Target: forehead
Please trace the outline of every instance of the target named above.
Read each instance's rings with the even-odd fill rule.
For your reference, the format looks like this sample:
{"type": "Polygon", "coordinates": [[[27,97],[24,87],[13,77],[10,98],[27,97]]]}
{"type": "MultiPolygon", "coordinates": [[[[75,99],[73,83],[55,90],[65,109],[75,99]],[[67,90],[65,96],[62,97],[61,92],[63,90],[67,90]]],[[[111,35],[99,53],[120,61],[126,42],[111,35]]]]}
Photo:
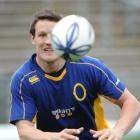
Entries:
{"type": "Polygon", "coordinates": [[[45,20],[40,20],[36,23],[35,27],[35,31],[36,33],[41,32],[51,32],[54,27],[56,23],[57,22],[45,20]]]}

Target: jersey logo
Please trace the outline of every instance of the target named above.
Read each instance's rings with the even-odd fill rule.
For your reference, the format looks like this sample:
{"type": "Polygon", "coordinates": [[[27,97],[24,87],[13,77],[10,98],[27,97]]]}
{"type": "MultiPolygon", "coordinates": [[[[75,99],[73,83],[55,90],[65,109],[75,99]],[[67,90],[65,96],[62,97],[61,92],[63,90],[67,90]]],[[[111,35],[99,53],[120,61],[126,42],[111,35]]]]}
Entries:
{"type": "Polygon", "coordinates": [[[29,81],[32,85],[33,84],[38,83],[36,82],[40,81],[38,77],[36,76],[38,75],[35,75],[31,77],[30,76],[29,81]]]}
{"type": "Polygon", "coordinates": [[[81,102],[85,100],[87,93],[86,88],[84,87],[85,86],[80,83],[76,83],[74,86],[73,93],[74,97],[79,101],[81,102]],[[82,91],[81,92],[79,91],[78,93],[78,89],[82,91]],[[80,94],[81,94],[81,95],[80,96],[80,94]]]}
{"type": "Polygon", "coordinates": [[[52,114],[56,120],[61,119],[59,118],[71,117],[72,116],[74,111],[75,111],[75,107],[71,107],[71,108],[62,109],[58,109],[51,111],[52,114]]]}
{"type": "Polygon", "coordinates": [[[118,85],[120,81],[118,78],[115,84],[118,85]]]}

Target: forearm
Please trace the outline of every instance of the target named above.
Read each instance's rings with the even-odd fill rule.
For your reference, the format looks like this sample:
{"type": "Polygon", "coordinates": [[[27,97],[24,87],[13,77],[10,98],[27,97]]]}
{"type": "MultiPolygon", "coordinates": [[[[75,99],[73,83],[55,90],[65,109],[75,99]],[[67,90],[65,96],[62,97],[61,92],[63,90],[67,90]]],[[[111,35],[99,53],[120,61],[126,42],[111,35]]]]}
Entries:
{"type": "Polygon", "coordinates": [[[30,130],[28,129],[29,131],[27,132],[27,131],[25,131],[22,133],[19,134],[20,140],[48,140],[44,137],[44,133],[39,130],[36,129],[36,130],[30,130]],[[25,132],[25,133],[24,133],[25,132]]]}
{"type": "Polygon", "coordinates": [[[122,135],[125,135],[126,134],[132,129],[140,115],[140,104],[136,99],[132,97],[132,98],[125,101],[122,107],[121,114],[120,113],[120,118],[117,122],[114,128],[117,132],[122,133],[122,135]]]}
{"type": "Polygon", "coordinates": [[[35,128],[33,123],[29,121],[23,120],[22,121],[18,121],[16,124],[16,125],[20,139],[21,140],[50,140],[50,134],[53,134],[49,132],[44,132],[40,130],[35,128]]]}
{"type": "Polygon", "coordinates": [[[21,140],[63,140],[61,139],[70,140],[68,139],[75,140],[79,140],[79,139],[77,135],[79,135],[84,129],[83,127],[75,129],[65,129],[59,132],[44,132],[40,130],[35,128],[33,123],[29,121],[25,120],[20,120],[22,121],[18,121],[16,124],[20,139],[21,140]]]}

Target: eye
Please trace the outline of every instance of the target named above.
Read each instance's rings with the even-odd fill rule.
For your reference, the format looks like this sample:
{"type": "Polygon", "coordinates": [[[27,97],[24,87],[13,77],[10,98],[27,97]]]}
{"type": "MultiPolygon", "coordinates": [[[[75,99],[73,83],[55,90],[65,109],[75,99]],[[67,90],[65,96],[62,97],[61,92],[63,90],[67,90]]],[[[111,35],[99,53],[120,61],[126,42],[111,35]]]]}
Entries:
{"type": "Polygon", "coordinates": [[[45,33],[41,33],[37,36],[42,37],[44,37],[48,35],[45,33]]]}

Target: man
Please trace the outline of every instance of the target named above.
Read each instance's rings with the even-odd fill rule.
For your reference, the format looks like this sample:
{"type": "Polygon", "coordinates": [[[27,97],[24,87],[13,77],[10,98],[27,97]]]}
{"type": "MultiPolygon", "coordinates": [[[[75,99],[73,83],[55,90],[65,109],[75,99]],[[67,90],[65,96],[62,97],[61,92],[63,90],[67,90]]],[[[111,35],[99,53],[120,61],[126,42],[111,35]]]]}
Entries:
{"type": "Polygon", "coordinates": [[[97,140],[103,140],[107,138],[110,140],[121,140],[126,133],[134,126],[140,114],[140,104],[137,100],[127,89],[124,85],[100,60],[86,56],[75,62],[69,62],[56,54],[51,45],[51,33],[54,26],[62,17],[61,15],[49,10],[42,10],[36,14],[31,26],[30,31],[32,43],[35,47],[36,53],[19,68],[12,77],[11,88],[11,109],[10,122],[16,125],[19,135],[21,140],[97,140]],[[100,95],[111,100],[121,108],[121,115],[113,129],[109,129],[107,122],[106,122],[101,104],[100,95]],[[36,118],[36,129],[34,126],[34,118],[36,118]]]}

